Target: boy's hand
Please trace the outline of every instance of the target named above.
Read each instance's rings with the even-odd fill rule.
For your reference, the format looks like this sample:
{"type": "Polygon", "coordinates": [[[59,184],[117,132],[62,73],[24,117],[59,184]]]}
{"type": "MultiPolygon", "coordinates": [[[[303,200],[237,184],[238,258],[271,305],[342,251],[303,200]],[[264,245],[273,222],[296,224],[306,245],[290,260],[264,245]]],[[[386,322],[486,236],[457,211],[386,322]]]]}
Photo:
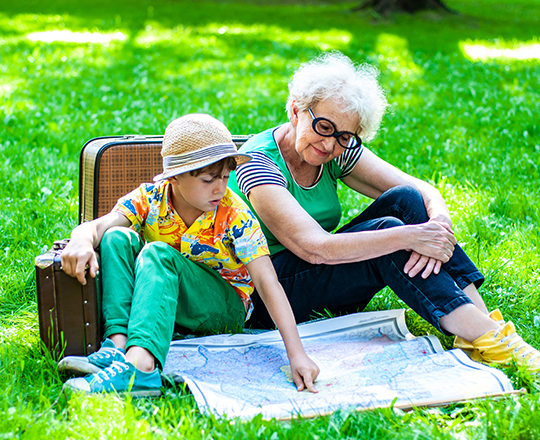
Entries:
{"type": "Polygon", "coordinates": [[[94,278],[99,268],[97,257],[94,248],[98,246],[105,231],[111,227],[116,226],[122,226],[127,227],[132,224],[124,215],[119,212],[112,212],[90,222],[83,223],[74,229],[71,235],[71,240],[62,252],[61,261],[64,272],[72,277],[76,277],[82,285],[86,285],[85,273],[87,268],[90,276],[94,278]]]}
{"type": "Polygon", "coordinates": [[[320,371],[319,367],[306,355],[301,355],[290,360],[291,371],[293,380],[299,392],[307,388],[311,393],[318,393],[318,390],[315,388],[314,383],[320,371]]]}
{"type": "Polygon", "coordinates": [[[62,267],[65,273],[73,277],[76,277],[82,285],[86,285],[86,280],[85,275],[87,266],[89,275],[94,278],[99,268],[96,254],[92,245],[88,246],[77,245],[76,241],[71,241],[63,251],[61,258],[62,267]]]}
{"type": "Polygon", "coordinates": [[[292,379],[296,386],[298,391],[302,391],[307,388],[310,392],[317,393],[314,383],[320,371],[317,365],[306,355],[301,342],[293,313],[284,291],[279,282],[271,261],[268,256],[262,256],[246,264],[248,271],[260,296],[279,330],[285,345],[290,364],[292,379]]]}

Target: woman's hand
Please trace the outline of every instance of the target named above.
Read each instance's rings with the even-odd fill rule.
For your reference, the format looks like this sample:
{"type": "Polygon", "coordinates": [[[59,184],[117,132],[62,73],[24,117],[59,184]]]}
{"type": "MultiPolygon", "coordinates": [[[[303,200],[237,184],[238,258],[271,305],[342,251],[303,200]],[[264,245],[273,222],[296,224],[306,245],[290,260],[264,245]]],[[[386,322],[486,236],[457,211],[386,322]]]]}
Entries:
{"type": "Polygon", "coordinates": [[[412,278],[422,271],[423,271],[421,277],[425,280],[431,273],[438,274],[442,265],[442,261],[427,257],[418,253],[413,251],[408,261],[404,267],[404,272],[412,278]]]}
{"type": "Polygon", "coordinates": [[[453,234],[452,226],[452,222],[449,216],[443,214],[439,214],[433,217],[430,217],[429,221],[432,221],[442,223],[444,227],[448,226],[447,229],[453,234]]]}
{"type": "Polygon", "coordinates": [[[453,232],[451,228],[450,221],[447,217],[432,219],[426,223],[419,225],[414,225],[421,227],[419,231],[421,235],[418,247],[411,247],[412,253],[404,268],[404,272],[411,277],[413,277],[422,272],[422,278],[426,279],[431,273],[438,274],[443,263],[447,262],[453,254],[454,247],[457,243],[453,232]]]}
{"type": "Polygon", "coordinates": [[[315,393],[319,391],[314,387],[314,383],[320,371],[319,367],[304,353],[290,358],[290,363],[292,378],[299,392],[307,388],[310,392],[315,393]]]}

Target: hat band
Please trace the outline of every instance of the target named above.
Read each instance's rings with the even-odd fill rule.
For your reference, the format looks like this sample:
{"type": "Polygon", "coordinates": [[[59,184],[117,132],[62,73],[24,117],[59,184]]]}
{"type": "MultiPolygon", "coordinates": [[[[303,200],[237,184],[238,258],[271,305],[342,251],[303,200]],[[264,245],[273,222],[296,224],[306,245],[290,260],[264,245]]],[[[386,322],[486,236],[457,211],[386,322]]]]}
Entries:
{"type": "Polygon", "coordinates": [[[215,145],[198,150],[193,152],[189,152],[177,155],[171,155],[163,158],[163,166],[164,170],[181,166],[203,159],[213,157],[234,154],[238,154],[235,144],[222,144],[218,145],[215,145]]]}

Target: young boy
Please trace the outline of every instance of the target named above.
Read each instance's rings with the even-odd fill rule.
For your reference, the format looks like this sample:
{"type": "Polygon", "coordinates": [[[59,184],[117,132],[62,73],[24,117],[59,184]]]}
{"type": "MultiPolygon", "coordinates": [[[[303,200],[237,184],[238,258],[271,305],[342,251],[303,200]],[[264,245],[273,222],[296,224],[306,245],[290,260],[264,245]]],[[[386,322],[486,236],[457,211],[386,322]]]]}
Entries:
{"type": "Polygon", "coordinates": [[[290,306],[269,259],[266,241],[257,220],[242,201],[226,187],[229,174],[237,165],[251,160],[249,156],[238,153],[227,128],[211,116],[202,114],[190,114],[175,120],[166,128],[162,150],[164,172],[154,178],[155,184],[144,184],[121,199],[109,214],[76,227],[62,255],[62,265],[65,272],[85,284],[85,267],[93,278],[99,268],[94,248],[100,246],[105,340],[99,351],[86,357],[66,357],[58,363],[61,370],[84,376],[67,380],[66,385],[89,393],[109,391],[128,392],[137,396],[158,396],[162,384],[158,367],[164,365],[175,324],[195,333],[223,332],[240,329],[252,310],[250,295],[256,287],[283,338],[297,389],[316,392],[313,383],[319,372],[318,366],[305,354],[290,306]]]}

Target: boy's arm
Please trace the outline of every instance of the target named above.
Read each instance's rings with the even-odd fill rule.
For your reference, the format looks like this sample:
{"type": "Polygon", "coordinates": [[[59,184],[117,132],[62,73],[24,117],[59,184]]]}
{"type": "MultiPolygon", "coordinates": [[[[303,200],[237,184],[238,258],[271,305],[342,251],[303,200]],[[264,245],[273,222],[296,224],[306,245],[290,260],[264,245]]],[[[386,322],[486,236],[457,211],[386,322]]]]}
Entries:
{"type": "Polygon", "coordinates": [[[248,271],[260,296],[268,310],[271,317],[279,330],[285,344],[293,378],[299,392],[306,388],[312,392],[317,392],[313,384],[320,371],[317,365],[309,358],[305,352],[298,333],[294,316],[286,295],[278,279],[269,256],[261,256],[247,264],[248,271]]]}
{"type": "Polygon", "coordinates": [[[124,215],[119,212],[112,212],[92,221],[81,224],[74,229],[71,234],[71,238],[68,244],[62,252],[61,261],[64,272],[73,277],[76,277],[82,285],[86,285],[85,270],[87,266],[90,276],[95,277],[99,268],[95,251],[94,249],[98,247],[106,230],[114,226],[130,226],[131,222],[124,215]]]}

